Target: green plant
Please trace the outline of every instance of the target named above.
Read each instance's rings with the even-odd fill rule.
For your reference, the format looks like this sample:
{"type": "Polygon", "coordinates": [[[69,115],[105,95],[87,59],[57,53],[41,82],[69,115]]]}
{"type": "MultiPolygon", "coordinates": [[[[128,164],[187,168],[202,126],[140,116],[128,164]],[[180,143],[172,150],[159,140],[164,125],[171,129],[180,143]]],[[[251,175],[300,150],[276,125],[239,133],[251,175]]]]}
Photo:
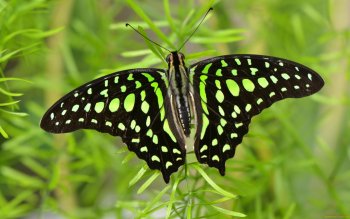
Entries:
{"type": "Polygon", "coordinates": [[[329,1],[325,0],[255,1],[194,1],[157,1],[123,0],[97,1],[93,0],[75,1],[14,0],[0,2],[0,89],[0,110],[0,124],[1,136],[9,138],[0,140],[0,218],[17,218],[32,215],[44,218],[52,214],[70,218],[101,218],[106,217],[185,218],[247,216],[251,218],[317,218],[349,215],[348,169],[350,164],[348,155],[349,135],[349,92],[348,87],[349,27],[340,23],[349,19],[346,13],[342,14],[348,3],[344,0],[329,1]],[[171,49],[177,48],[192,31],[199,19],[212,3],[215,10],[186,45],[185,51],[187,64],[204,57],[235,53],[254,53],[278,56],[297,61],[313,68],[326,79],[326,85],[320,94],[307,99],[286,101],[277,104],[253,119],[248,135],[237,149],[236,157],[227,162],[226,177],[219,177],[217,171],[198,164],[193,153],[189,153],[187,166],[171,177],[170,185],[164,184],[158,172],[148,170],[144,163],[126,150],[119,138],[92,131],[79,131],[75,133],[55,136],[44,132],[38,126],[40,119],[47,107],[68,91],[94,78],[122,69],[154,66],[167,67],[160,57],[165,57],[164,52],[142,40],[135,32],[125,26],[125,22],[131,23],[156,41],[171,49]],[[26,116],[10,116],[8,112],[26,116]]]}

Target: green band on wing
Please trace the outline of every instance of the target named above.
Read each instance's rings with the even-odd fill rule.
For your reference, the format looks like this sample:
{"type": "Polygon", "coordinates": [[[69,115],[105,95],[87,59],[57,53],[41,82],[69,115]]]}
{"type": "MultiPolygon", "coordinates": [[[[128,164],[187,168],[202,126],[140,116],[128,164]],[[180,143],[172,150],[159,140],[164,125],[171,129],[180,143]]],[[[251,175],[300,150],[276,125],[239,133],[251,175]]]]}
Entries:
{"type": "Polygon", "coordinates": [[[164,131],[169,135],[173,142],[177,142],[176,139],[169,126],[169,124],[167,118],[164,122],[163,127],[164,131]]]}

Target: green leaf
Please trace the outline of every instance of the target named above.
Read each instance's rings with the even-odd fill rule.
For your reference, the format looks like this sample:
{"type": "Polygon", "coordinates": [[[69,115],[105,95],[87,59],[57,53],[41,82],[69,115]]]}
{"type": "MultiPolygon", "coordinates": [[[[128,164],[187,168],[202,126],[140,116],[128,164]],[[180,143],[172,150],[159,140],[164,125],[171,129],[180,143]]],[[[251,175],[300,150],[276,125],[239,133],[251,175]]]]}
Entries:
{"type": "Polygon", "coordinates": [[[186,209],[186,218],[188,219],[192,219],[193,218],[192,215],[192,205],[191,201],[187,204],[186,209]]]}
{"type": "Polygon", "coordinates": [[[242,213],[229,210],[215,206],[212,206],[212,208],[213,208],[219,212],[223,214],[232,216],[237,217],[246,217],[246,215],[242,213]]]}
{"type": "Polygon", "coordinates": [[[40,180],[39,179],[25,174],[14,169],[10,167],[4,166],[3,165],[0,169],[1,174],[5,177],[16,182],[17,184],[28,187],[33,188],[40,188],[42,187],[44,183],[40,180]]]}
{"type": "Polygon", "coordinates": [[[173,21],[173,19],[171,15],[171,11],[172,11],[170,7],[169,0],[163,0],[164,10],[166,17],[172,31],[173,32],[177,33],[178,35],[179,29],[175,24],[173,21]]]}
{"type": "Polygon", "coordinates": [[[191,39],[191,42],[195,43],[210,44],[221,43],[225,43],[236,42],[244,39],[244,37],[243,36],[239,36],[221,37],[202,37],[196,36],[191,39]]]}
{"type": "MultiPolygon", "coordinates": [[[[118,23],[112,24],[109,26],[111,30],[124,30],[129,27],[126,27],[126,23],[124,22],[120,22],[118,23]]],[[[136,27],[138,26],[142,26],[145,29],[150,29],[149,25],[145,22],[141,21],[131,21],[127,22],[129,23],[136,27]]],[[[163,20],[155,21],[154,19],[152,22],[158,27],[168,27],[169,25],[167,21],[163,20]]]]}
{"type": "Polygon", "coordinates": [[[21,117],[29,115],[26,113],[17,112],[13,112],[1,109],[0,108],[0,112],[1,112],[15,116],[20,116],[21,117]]]}
{"type": "Polygon", "coordinates": [[[166,214],[166,218],[169,218],[171,214],[171,212],[173,205],[176,201],[176,197],[175,196],[177,191],[178,185],[180,182],[181,178],[179,177],[177,178],[176,178],[175,182],[172,187],[172,190],[168,204],[166,214]]]}
{"type": "Polygon", "coordinates": [[[129,161],[135,157],[135,154],[133,153],[128,153],[124,158],[121,163],[124,164],[128,163],[129,161]]]}
{"type": "Polygon", "coordinates": [[[9,137],[8,135],[2,127],[0,125],[0,134],[6,139],[10,138],[9,137]]]}
{"type": "Polygon", "coordinates": [[[28,168],[35,173],[44,178],[48,178],[50,174],[50,173],[47,168],[47,167],[33,159],[29,157],[26,157],[25,159],[24,157],[22,163],[28,168]]]}
{"type": "Polygon", "coordinates": [[[24,29],[13,32],[12,33],[7,35],[3,40],[3,43],[6,43],[11,40],[15,40],[14,38],[17,36],[24,36],[34,38],[45,38],[49,36],[53,35],[63,30],[64,28],[65,27],[61,27],[47,31],[43,31],[38,29],[24,29]]]}
{"type": "MultiPolygon", "coordinates": [[[[144,38],[145,42],[152,52],[157,56],[158,56],[159,59],[164,61],[164,57],[165,57],[164,53],[160,47],[159,49],[159,46],[153,44],[153,43],[146,39],[145,40],[144,38]]],[[[143,28],[139,26],[138,29],[139,32],[146,36],[147,36],[147,35],[143,28]]]]}
{"type": "Polygon", "coordinates": [[[294,203],[292,203],[287,210],[283,218],[284,219],[288,219],[292,218],[293,214],[294,210],[295,212],[296,204],[294,203]]]}
{"type": "Polygon", "coordinates": [[[126,1],[129,5],[134,11],[137,15],[141,17],[149,26],[155,34],[170,46],[170,47],[175,48],[171,41],[169,41],[168,37],[164,34],[163,33],[152,21],[144,12],[140,6],[138,4],[131,0],[128,0],[126,1]]]}
{"type": "Polygon", "coordinates": [[[151,54],[152,53],[148,50],[138,50],[134,51],[129,51],[121,53],[122,56],[125,57],[136,57],[143,56],[151,54]]]}
{"type": "MultiPolygon", "coordinates": [[[[156,206],[158,202],[160,202],[162,198],[169,189],[171,188],[169,184],[160,191],[161,192],[157,192],[157,195],[152,199],[148,203],[146,207],[142,210],[142,214],[139,216],[144,216],[148,215],[153,212],[157,209],[159,209],[159,206],[155,207],[153,206],[156,206]]],[[[167,202],[162,202],[161,206],[167,205],[167,202]]]]}
{"type": "Polygon", "coordinates": [[[200,52],[188,54],[186,55],[186,59],[189,60],[193,59],[202,58],[204,56],[216,55],[217,53],[217,51],[215,50],[205,50],[200,52]]]}
{"type": "Polygon", "coordinates": [[[32,82],[24,79],[18,78],[0,78],[0,82],[11,81],[20,81],[28,83],[33,84],[32,82]]]}
{"type": "Polygon", "coordinates": [[[134,178],[130,180],[129,185],[129,187],[133,186],[134,184],[138,182],[147,171],[148,169],[147,165],[144,165],[134,177],[134,178]]]}
{"type": "Polygon", "coordinates": [[[0,89],[0,93],[2,93],[7,96],[14,96],[12,97],[17,96],[21,96],[24,94],[20,93],[13,93],[5,90],[1,88],[0,89]]]}
{"type": "Polygon", "coordinates": [[[21,101],[10,101],[12,102],[0,103],[0,107],[5,106],[7,106],[14,105],[20,102],[21,101]]]}
{"type": "MultiPolygon", "coordinates": [[[[199,10],[198,8],[196,8],[196,12],[195,16],[194,16],[190,19],[190,23],[187,26],[189,27],[186,29],[191,29],[193,30],[197,24],[196,23],[200,21],[203,15],[207,12],[209,8],[213,7],[214,5],[215,0],[208,0],[210,1],[206,1],[200,6],[199,10]]],[[[210,13],[207,18],[208,19],[210,15],[210,13]]]]}
{"type": "Polygon", "coordinates": [[[9,59],[14,56],[22,50],[16,50],[11,52],[10,52],[4,55],[2,54],[1,53],[5,53],[5,51],[3,51],[0,53],[0,63],[7,61],[9,59]]]}
{"type": "Polygon", "coordinates": [[[154,172],[154,173],[142,186],[138,189],[137,194],[143,193],[153,182],[160,174],[160,172],[156,171],[158,172],[154,172]]]}
{"type": "Polygon", "coordinates": [[[205,172],[197,163],[194,163],[193,166],[203,177],[208,183],[212,188],[222,195],[231,198],[236,198],[236,195],[233,194],[223,189],[216,184],[205,172]]]}

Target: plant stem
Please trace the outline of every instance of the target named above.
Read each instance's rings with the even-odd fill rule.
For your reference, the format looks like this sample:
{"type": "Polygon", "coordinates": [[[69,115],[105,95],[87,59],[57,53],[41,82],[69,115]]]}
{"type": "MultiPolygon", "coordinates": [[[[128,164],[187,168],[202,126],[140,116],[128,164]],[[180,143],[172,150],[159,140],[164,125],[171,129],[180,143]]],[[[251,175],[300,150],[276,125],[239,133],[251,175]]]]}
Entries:
{"type": "MultiPolygon", "coordinates": [[[[59,179],[58,184],[54,192],[57,197],[59,209],[60,207],[63,212],[72,213],[76,207],[76,199],[74,189],[69,179],[70,172],[69,168],[69,159],[65,149],[66,139],[63,135],[57,136],[54,137],[54,146],[58,152],[56,164],[58,168],[59,179]]],[[[65,36],[66,30],[64,30],[59,33],[49,38],[48,43],[49,52],[47,62],[47,69],[46,74],[50,82],[56,85],[60,85],[63,77],[64,66],[61,49],[65,41],[65,36]]],[[[58,2],[53,10],[51,20],[51,29],[64,26],[68,24],[73,4],[73,0],[63,0],[58,2]]],[[[46,93],[46,101],[47,105],[51,104],[58,99],[61,95],[58,90],[52,89],[51,91],[46,93]]]]}

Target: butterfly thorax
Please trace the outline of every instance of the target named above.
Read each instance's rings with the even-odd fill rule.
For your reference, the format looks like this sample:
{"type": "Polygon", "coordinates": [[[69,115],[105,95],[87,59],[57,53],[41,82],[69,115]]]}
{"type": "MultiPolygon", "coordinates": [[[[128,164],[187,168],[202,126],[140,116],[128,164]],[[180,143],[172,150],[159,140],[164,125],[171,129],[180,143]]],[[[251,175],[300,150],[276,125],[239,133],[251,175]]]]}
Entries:
{"type": "Polygon", "coordinates": [[[190,105],[189,101],[191,100],[189,91],[188,74],[188,69],[185,65],[184,60],[184,55],[181,53],[176,51],[170,53],[167,58],[168,66],[168,71],[167,71],[170,88],[170,95],[171,99],[170,103],[175,117],[175,121],[181,126],[185,135],[189,136],[190,132],[191,114],[190,105]]]}

